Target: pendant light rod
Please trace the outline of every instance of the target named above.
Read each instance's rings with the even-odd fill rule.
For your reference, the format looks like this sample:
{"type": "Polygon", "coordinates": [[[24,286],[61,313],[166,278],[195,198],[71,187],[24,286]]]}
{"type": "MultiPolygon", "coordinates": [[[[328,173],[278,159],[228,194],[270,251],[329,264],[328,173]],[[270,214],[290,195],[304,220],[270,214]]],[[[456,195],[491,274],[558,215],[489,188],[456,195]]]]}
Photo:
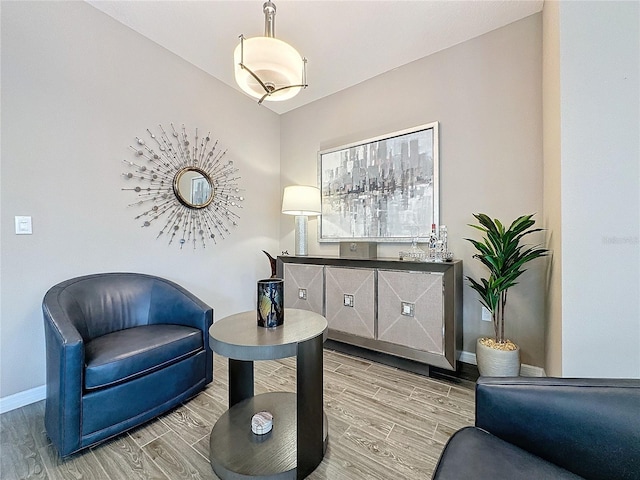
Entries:
{"type": "Polygon", "coordinates": [[[275,38],[275,23],[276,7],[274,3],[270,1],[268,1],[263,4],[263,11],[265,15],[265,24],[264,37],[275,38]]]}

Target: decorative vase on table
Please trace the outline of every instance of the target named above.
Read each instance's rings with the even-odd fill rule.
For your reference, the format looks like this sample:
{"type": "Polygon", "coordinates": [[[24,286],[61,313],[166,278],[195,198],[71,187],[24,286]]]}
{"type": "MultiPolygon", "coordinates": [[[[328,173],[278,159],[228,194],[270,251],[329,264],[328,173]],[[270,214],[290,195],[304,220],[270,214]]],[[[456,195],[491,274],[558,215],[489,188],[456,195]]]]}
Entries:
{"type": "Polygon", "coordinates": [[[257,317],[258,327],[274,328],[284,324],[284,280],[276,278],[271,278],[258,281],[257,288],[257,317]]]}
{"type": "Polygon", "coordinates": [[[257,316],[258,326],[269,328],[274,328],[284,323],[284,280],[277,278],[277,263],[276,259],[263,249],[263,251],[270,261],[271,273],[271,278],[260,280],[257,285],[257,316]]]}

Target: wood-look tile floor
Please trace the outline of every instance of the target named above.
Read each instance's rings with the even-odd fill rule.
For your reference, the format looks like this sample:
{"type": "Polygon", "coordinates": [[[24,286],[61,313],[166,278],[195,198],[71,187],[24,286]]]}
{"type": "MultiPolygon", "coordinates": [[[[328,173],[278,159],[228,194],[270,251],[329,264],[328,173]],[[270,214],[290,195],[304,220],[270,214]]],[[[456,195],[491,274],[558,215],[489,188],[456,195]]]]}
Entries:
{"type": "MultiPolygon", "coordinates": [[[[324,349],[324,407],[329,423],[329,445],[323,461],[308,478],[312,480],[383,479],[429,479],[445,442],[455,430],[474,423],[474,393],[472,389],[433,379],[341,353],[324,349]]],[[[44,433],[44,400],[0,415],[0,477],[4,480],[33,479],[64,480],[97,479],[121,480],[141,479],[167,480],[190,479],[217,479],[208,460],[209,436],[216,419],[228,408],[227,360],[216,355],[214,362],[214,380],[204,391],[165,415],[138,428],[62,461],[44,433]]],[[[255,363],[255,394],[273,391],[295,391],[295,358],[255,363]]]]}

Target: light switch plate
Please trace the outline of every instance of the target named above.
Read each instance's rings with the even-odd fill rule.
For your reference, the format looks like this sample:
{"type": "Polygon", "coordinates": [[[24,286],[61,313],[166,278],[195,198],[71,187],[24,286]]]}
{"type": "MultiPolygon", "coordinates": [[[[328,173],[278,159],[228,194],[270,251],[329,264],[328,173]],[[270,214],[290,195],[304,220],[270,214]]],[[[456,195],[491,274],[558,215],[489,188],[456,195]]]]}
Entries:
{"type": "Polygon", "coordinates": [[[308,299],[307,298],[307,290],[302,288],[299,288],[298,291],[298,298],[304,300],[308,299]]]}
{"type": "Polygon", "coordinates": [[[491,313],[486,307],[482,306],[482,315],[481,317],[483,321],[488,321],[488,322],[492,321],[492,318],[491,313]]]}
{"type": "Polygon", "coordinates": [[[15,233],[18,235],[28,235],[32,234],[32,220],[31,216],[15,216],[15,233]]]}

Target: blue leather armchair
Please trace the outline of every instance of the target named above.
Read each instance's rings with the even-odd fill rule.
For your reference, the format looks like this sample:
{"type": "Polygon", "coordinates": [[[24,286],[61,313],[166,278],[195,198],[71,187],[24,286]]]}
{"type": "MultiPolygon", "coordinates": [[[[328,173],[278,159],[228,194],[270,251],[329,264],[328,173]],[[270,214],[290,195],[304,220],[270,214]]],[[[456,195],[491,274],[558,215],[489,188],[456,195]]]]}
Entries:
{"type": "Polygon", "coordinates": [[[47,434],[60,454],[64,457],[143,423],[174,407],[204,388],[212,379],[213,355],[209,345],[208,331],[213,319],[213,310],[183,288],[168,280],[148,275],[132,273],[106,273],[85,276],[65,281],[51,288],[44,297],[43,307],[46,347],[46,391],[45,424],[47,434]]]}
{"type": "Polygon", "coordinates": [[[496,378],[480,378],[476,385],[476,426],[460,429],[451,437],[442,454],[433,476],[437,480],[480,479],[539,480],[582,479],[599,480],[640,480],[640,380],[634,379],[496,378]]]}

